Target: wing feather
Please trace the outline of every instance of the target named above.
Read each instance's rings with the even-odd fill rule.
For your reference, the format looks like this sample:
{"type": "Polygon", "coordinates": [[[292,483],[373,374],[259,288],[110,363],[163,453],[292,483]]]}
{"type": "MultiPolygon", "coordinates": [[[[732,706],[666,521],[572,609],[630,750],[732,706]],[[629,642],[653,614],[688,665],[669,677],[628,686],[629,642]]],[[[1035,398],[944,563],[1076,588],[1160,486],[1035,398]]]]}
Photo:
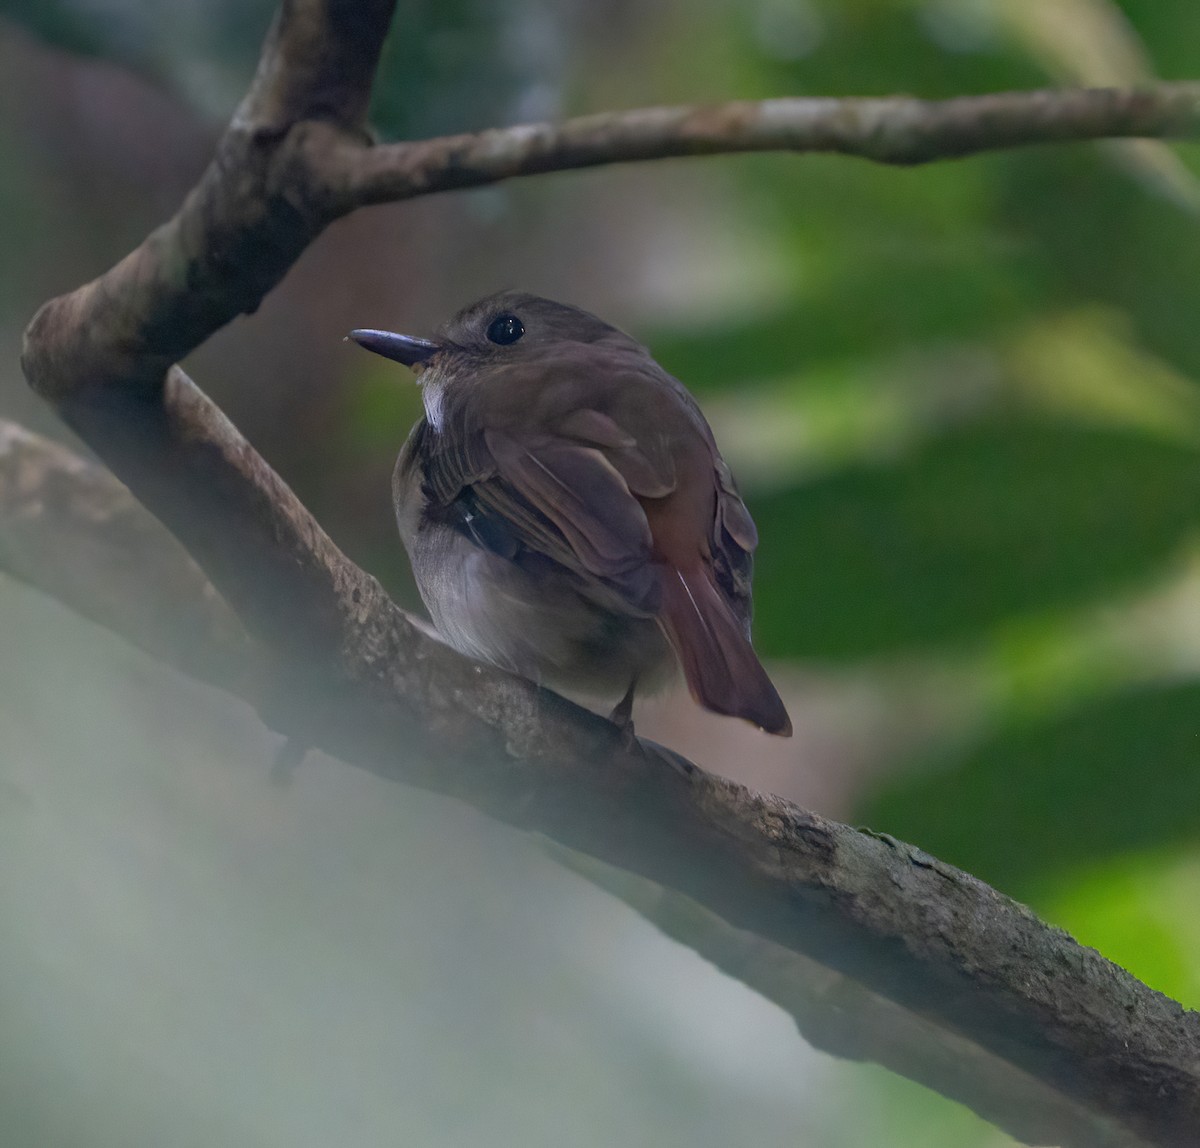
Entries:
{"type": "MultiPolygon", "coordinates": [[[[513,436],[499,430],[487,430],[484,437],[504,487],[509,487],[549,519],[565,539],[570,555],[552,555],[570,568],[581,568],[613,585],[631,605],[640,610],[654,609],[657,577],[650,563],[652,540],[646,514],[617,468],[599,448],[548,435],[513,436]]],[[[494,497],[495,487],[491,483],[480,495],[485,501],[494,497]]]]}

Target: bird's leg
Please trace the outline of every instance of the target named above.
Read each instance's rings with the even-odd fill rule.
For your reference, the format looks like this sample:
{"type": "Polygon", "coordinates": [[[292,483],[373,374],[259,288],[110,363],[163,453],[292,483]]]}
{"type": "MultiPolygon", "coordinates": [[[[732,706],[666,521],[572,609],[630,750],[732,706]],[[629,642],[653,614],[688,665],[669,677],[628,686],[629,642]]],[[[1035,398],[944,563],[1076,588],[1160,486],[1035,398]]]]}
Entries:
{"type": "Polygon", "coordinates": [[[625,694],[609,715],[609,720],[618,726],[625,740],[630,742],[635,738],[632,716],[632,707],[638,678],[635,673],[625,694]]]}

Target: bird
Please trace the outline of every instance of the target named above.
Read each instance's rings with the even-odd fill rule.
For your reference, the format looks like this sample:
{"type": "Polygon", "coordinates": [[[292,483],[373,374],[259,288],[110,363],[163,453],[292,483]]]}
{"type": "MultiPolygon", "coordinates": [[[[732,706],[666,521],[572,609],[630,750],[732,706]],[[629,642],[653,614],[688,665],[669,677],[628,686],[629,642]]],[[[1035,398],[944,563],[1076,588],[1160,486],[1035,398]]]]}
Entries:
{"type": "Polygon", "coordinates": [[[504,290],[465,307],[427,339],[373,329],[355,329],[348,337],[366,349],[414,370],[425,408],[400,452],[391,481],[397,524],[421,595],[439,635],[457,651],[561,691],[618,700],[610,719],[632,732],[632,698],[668,683],[680,667],[694,700],[710,711],[746,720],[766,732],[787,737],[793,731],[785,706],[750,644],[752,557],[758,542],[757,530],[697,402],[635,339],[583,309],[523,292],[504,290]]]}

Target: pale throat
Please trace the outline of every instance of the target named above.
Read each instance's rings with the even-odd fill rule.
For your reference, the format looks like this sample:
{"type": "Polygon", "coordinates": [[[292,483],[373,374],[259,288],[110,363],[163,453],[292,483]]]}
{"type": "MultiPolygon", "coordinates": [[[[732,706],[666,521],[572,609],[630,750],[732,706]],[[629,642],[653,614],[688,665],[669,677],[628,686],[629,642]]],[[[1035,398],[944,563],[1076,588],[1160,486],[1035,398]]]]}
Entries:
{"type": "Polygon", "coordinates": [[[420,380],[422,398],[428,423],[435,432],[441,432],[444,424],[444,402],[446,387],[446,381],[439,371],[425,370],[420,380]]]}

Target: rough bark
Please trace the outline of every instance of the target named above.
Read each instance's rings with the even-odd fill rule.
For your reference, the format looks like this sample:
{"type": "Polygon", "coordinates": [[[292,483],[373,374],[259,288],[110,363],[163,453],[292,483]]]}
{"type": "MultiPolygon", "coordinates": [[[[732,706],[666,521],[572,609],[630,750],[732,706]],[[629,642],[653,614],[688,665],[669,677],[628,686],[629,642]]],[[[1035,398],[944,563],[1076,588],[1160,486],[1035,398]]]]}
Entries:
{"type": "Polygon", "coordinates": [[[134,498],[109,471],[7,420],[0,420],[0,570],[46,593],[155,656],[204,681],[229,688],[237,684],[252,660],[248,640],[240,623],[187,552],[134,498]]]}
{"type": "MultiPolygon", "coordinates": [[[[236,314],[253,309],[326,223],[358,205],[585,164],[738,150],[836,150],[891,162],[913,162],[1021,143],[1111,136],[1195,134],[1200,123],[1196,85],[1167,85],[1150,91],[1013,94],[935,104],[912,101],[773,101],[711,109],[663,109],[373,149],[364,144],[363,115],[390,6],[385,0],[290,0],[273,26],[256,80],[204,176],[176,216],[103,277],[43,307],[28,329],[23,363],[28,379],[188,550],[254,642],[241,686],[275,728],[385,775],[458,796],[490,814],[686,896],[734,929],[820,964],[1052,1090],[1074,1116],[1033,1129],[1018,1092],[990,1115],[1026,1139],[1072,1143],[1200,1144],[1200,1019],[973,878],[899,842],[859,832],[710,775],[652,744],[626,743],[611,725],[528,683],[471,663],[429,638],[339,551],[286,486],[211,402],[172,364],[236,314]]],[[[950,1078],[934,1086],[969,1100],[950,1078]]]]}

